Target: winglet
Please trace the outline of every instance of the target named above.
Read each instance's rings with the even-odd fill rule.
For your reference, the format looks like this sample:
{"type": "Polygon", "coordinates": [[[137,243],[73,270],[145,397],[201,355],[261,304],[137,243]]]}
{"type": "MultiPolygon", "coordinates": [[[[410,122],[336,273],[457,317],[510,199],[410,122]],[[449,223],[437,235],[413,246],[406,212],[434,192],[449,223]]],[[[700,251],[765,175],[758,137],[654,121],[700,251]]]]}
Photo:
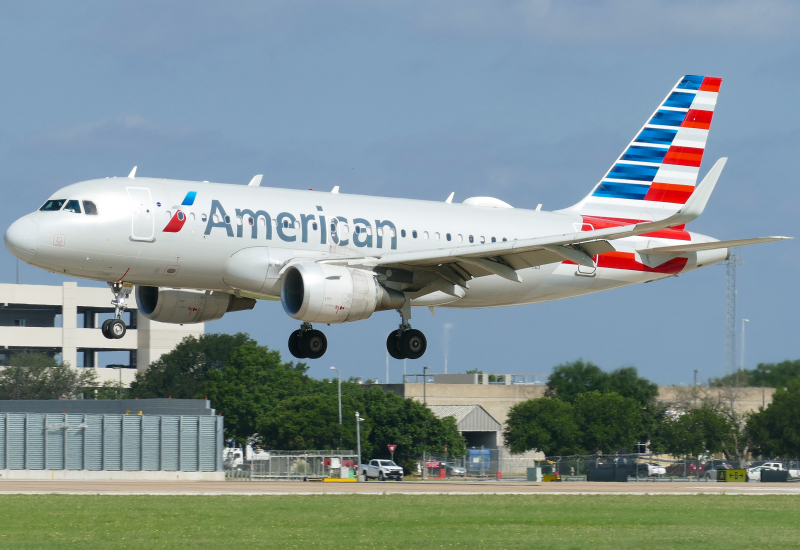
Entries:
{"type": "Polygon", "coordinates": [[[133,179],[135,179],[135,175],[137,170],[137,166],[134,166],[131,172],[129,173],[128,178],[133,179]]]}
{"type": "Polygon", "coordinates": [[[262,182],[263,175],[259,174],[254,176],[249,183],[248,186],[260,186],[261,180],[262,182]]]}
{"type": "Polygon", "coordinates": [[[671,227],[688,223],[696,219],[702,214],[713,191],[724,167],[728,159],[725,156],[717,161],[680,210],[671,216],[663,220],[650,223],[655,225],[662,226],[671,227]]]}
{"type": "Polygon", "coordinates": [[[451,193],[446,200],[445,203],[449,203],[448,204],[452,203],[452,201],[454,197],[454,192],[451,192],[451,193]]]}
{"type": "Polygon", "coordinates": [[[338,185],[334,187],[331,192],[333,194],[339,194],[339,190],[340,188],[338,185]]]}

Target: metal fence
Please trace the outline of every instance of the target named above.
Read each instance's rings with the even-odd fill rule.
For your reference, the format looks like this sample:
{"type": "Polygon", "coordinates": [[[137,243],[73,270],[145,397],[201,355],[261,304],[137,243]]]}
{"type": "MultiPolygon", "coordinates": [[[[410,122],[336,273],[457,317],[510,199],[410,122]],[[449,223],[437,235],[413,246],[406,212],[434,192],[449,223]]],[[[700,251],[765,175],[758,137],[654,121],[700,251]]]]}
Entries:
{"type": "Polygon", "coordinates": [[[167,471],[205,472],[222,470],[223,418],[218,416],[118,415],[114,414],[0,413],[0,469],[62,470],[167,471]]]}
{"type": "Polygon", "coordinates": [[[226,477],[232,479],[263,480],[304,480],[312,478],[356,478],[357,454],[350,450],[324,450],[320,451],[310,450],[308,451],[265,451],[257,453],[255,457],[242,459],[241,461],[225,460],[225,467],[226,477]]]}

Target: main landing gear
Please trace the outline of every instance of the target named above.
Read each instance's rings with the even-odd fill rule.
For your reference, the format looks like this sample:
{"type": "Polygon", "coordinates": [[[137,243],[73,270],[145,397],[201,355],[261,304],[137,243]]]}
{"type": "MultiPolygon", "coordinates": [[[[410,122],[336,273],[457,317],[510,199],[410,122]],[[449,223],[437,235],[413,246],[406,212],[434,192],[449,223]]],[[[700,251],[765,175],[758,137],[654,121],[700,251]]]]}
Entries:
{"type": "Polygon", "coordinates": [[[323,332],[313,329],[310,323],[306,322],[297,330],[290,335],[288,343],[290,353],[297,358],[301,358],[317,359],[322,357],[325,353],[327,349],[327,339],[323,332]]]}
{"type": "Polygon", "coordinates": [[[127,328],[126,324],[121,318],[127,306],[127,301],[132,290],[132,285],[119,282],[109,283],[114,297],[111,302],[115,309],[115,318],[107,320],[103,322],[101,329],[103,336],[108,339],[120,339],[125,336],[127,328]]]}
{"type": "Polygon", "coordinates": [[[401,323],[398,329],[390,333],[386,343],[388,352],[394,359],[417,359],[423,356],[427,348],[427,341],[425,336],[421,331],[411,328],[409,323],[410,315],[410,305],[399,310],[401,317],[401,323]]]}

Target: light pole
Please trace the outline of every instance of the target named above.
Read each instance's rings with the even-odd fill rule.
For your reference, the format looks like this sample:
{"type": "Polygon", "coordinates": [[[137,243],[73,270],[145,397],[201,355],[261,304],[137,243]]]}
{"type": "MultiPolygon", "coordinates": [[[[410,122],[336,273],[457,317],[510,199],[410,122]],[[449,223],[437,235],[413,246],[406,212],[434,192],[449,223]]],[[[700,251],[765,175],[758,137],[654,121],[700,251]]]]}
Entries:
{"type": "Polygon", "coordinates": [[[766,375],[770,373],[772,371],[768,369],[764,371],[763,370],[762,379],[762,411],[765,407],[765,391],[766,375]]]}
{"type": "Polygon", "coordinates": [[[360,424],[364,419],[360,417],[359,412],[356,412],[355,415],[356,420],[357,442],[358,463],[357,470],[357,482],[360,481],[361,471],[361,462],[362,464],[361,455],[360,428],[360,424]]]}
{"type": "MultiPolygon", "coordinates": [[[[431,368],[428,366],[423,366],[423,402],[425,407],[427,407],[426,391],[427,377],[427,370],[431,368]]],[[[428,479],[427,470],[427,456],[426,447],[423,447],[423,481],[428,479]]],[[[426,420],[425,437],[425,446],[427,445],[427,422],[426,420]]]]}
{"type": "Polygon", "coordinates": [[[750,321],[744,318],[742,320],[741,339],[742,337],[741,344],[741,362],[740,369],[744,371],[745,365],[745,323],[750,321]]]}
{"type": "Polygon", "coordinates": [[[118,399],[122,400],[121,399],[122,378],[121,376],[122,368],[121,366],[119,367],[112,367],[112,369],[120,371],[119,372],[119,378],[118,395],[118,399]]]}
{"type": "Polygon", "coordinates": [[[340,426],[342,423],[342,411],[341,388],[341,376],[340,371],[333,366],[331,366],[330,369],[336,371],[338,376],[338,406],[339,420],[340,426]]]}
{"type": "Polygon", "coordinates": [[[429,366],[425,366],[424,368],[423,366],[423,400],[424,406],[427,406],[426,395],[427,372],[427,370],[431,368],[429,366]]]}

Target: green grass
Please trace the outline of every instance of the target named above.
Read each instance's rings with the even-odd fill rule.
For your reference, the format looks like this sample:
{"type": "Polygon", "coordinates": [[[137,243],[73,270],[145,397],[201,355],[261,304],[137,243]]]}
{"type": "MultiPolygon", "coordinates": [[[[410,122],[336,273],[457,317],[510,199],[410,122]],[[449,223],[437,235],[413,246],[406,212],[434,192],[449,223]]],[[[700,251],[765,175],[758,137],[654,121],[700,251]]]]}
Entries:
{"type": "Polygon", "coordinates": [[[461,495],[194,496],[84,496],[62,495],[0,495],[0,548],[100,547],[105,548],[307,548],[435,548],[452,549],[511,548],[676,549],[800,548],[800,497],[709,495],[687,496],[461,495]]]}

